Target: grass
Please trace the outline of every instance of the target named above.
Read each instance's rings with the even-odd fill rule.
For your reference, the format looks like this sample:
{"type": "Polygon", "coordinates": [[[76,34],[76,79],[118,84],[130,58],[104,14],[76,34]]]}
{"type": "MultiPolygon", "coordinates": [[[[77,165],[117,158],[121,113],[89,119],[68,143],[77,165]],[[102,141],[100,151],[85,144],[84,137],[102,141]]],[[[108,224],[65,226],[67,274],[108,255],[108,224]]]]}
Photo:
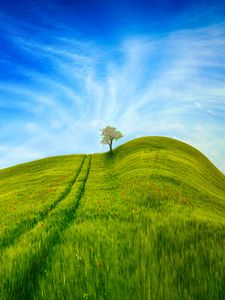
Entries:
{"type": "Polygon", "coordinates": [[[178,299],[225,299],[225,176],[200,152],[188,145],[173,139],[158,137],[146,137],[131,141],[115,149],[113,154],[74,155],[50,158],[6,169],[0,171],[1,234],[0,281],[0,299],[178,299]]]}
{"type": "Polygon", "coordinates": [[[2,202],[0,216],[1,221],[0,234],[0,249],[8,246],[12,243],[24,232],[46,217],[57,204],[69,193],[74,181],[75,181],[83,162],[84,156],[75,155],[73,156],[55,157],[17,166],[0,171],[0,204],[2,202]]]}

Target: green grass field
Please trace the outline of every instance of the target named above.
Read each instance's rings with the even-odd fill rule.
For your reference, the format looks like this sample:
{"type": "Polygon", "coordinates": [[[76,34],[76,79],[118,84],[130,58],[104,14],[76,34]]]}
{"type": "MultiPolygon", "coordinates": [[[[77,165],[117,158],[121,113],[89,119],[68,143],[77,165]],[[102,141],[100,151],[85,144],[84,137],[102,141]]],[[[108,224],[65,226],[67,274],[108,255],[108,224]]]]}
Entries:
{"type": "Polygon", "coordinates": [[[136,139],[116,148],[112,154],[72,155],[53,157],[0,170],[0,300],[17,299],[21,300],[38,299],[66,300],[75,299],[137,299],[208,300],[225,299],[225,176],[203,155],[191,146],[173,139],[160,137],[146,137],[136,139]]]}

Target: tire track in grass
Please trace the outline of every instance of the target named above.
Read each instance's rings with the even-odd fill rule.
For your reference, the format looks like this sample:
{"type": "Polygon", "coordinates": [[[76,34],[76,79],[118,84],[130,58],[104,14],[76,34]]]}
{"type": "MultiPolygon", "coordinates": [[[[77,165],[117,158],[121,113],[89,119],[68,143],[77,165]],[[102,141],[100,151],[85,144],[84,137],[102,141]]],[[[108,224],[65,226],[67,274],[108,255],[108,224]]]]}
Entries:
{"type": "Polygon", "coordinates": [[[7,236],[3,237],[0,241],[0,249],[1,251],[10,246],[14,244],[18,240],[20,236],[30,230],[39,222],[41,222],[45,220],[48,216],[51,211],[56,208],[59,203],[65,199],[70,192],[78,177],[80,173],[85,160],[86,156],[84,156],[79,167],[77,171],[68,184],[64,191],[59,195],[57,199],[50,204],[45,210],[41,211],[37,217],[32,220],[27,220],[23,221],[14,229],[9,232],[7,236]]]}
{"type": "Polygon", "coordinates": [[[16,274],[15,279],[10,272],[4,282],[3,288],[5,293],[1,299],[9,299],[13,300],[18,299],[34,299],[35,292],[37,288],[37,283],[38,277],[45,273],[47,259],[52,258],[56,247],[60,242],[60,237],[65,230],[70,226],[76,216],[76,213],[79,208],[82,197],[84,193],[90,170],[92,158],[89,154],[85,159],[78,177],[66,198],[52,213],[48,222],[45,228],[38,228],[36,231],[36,237],[31,242],[28,249],[21,253],[21,257],[17,257],[15,252],[15,260],[12,262],[17,269],[13,274],[16,274]]]}

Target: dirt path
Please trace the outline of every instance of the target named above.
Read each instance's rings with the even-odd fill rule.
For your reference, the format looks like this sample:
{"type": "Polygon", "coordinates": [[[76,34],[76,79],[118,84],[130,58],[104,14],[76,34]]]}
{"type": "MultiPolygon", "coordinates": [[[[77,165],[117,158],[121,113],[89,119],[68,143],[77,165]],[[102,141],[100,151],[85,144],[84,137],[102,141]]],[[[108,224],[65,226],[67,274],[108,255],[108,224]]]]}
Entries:
{"type": "Polygon", "coordinates": [[[15,228],[6,235],[5,238],[1,239],[0,243],[0,247],[1,251],[2,251],[8,247],[16,243],[17,240],[24,234],[36,226],[38,222],[43,222],[48,216],[51,211],[56,208],[59,203],[65,199],[70,192],[78,177],[80,173],[86,158],[86,156],[84,156],[79,167],[74,175],[63,192],[60,194],[58,198],[56,198],[54,202],[50,204],[50,206],[44,210],[40,211],[39,215],[34,219],[27,220],[23,221],[15,228]]]}
{"type": "MultiPolygon", "coordinates": [[[[60,242],[60,237],[65,230],[70,226],[76,216],[76,213],[79,208],[82,197],[84,193],[90,170],[92,158],[92,155],[87,155],[84,160],[70,188],[68,188],[63,198],[57,206],[49,213],[48,217],[44,219],[45,223],[39,223],[35,228],[24,234],[15,246],[15,252],[13,250],[14,245],[10,246],[11,253],[16,253],[9,258],[14,267],[4,280],[5,284],[4,290],[7,291],[7,295],[2,295],[2,299],[33,299],[35,292],[36,283],[39,276],[43,275],[45,271],[47,259],[53,257],[54,250],[60,242]],[[17,251],[18,247],[25,249],[18,255],[17,251]],[[13,269],[17,268],[17,274],[14,278],[15,273],[13,269]]],[[[7,252],[5,256],[7,257],[7,252]]]]}

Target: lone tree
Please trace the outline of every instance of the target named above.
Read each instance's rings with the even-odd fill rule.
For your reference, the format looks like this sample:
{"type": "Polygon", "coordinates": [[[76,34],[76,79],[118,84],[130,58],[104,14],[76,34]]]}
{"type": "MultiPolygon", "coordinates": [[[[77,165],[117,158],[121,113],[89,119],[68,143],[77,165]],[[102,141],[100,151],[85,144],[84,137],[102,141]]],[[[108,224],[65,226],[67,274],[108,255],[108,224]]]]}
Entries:
{"type": "Polygon", "coordinates": [[[108,144],[110,149],[110,152],[112,152],[112,144],[114,140],[116,141],[121,138],[123,137],[122,133],[116,129],[117,128],[110,126],[108,126],[102,129],[101,130],[102,141],[100,142],[103,144],[108,144]]]}

